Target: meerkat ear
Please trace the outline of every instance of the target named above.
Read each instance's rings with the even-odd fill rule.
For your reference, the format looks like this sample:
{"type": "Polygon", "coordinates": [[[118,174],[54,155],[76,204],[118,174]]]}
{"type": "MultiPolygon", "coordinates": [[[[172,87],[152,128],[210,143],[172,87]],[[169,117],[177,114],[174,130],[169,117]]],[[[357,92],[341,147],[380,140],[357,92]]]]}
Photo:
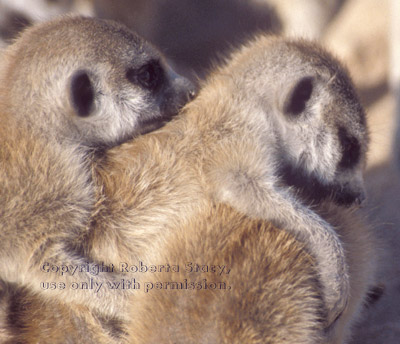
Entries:
{"type": "Polygon", "coordinates": [[[94,101],[94,89],[91,80],[86,70],[80,70],[75,72],[71,79],[70,86],[70,97],[72,105],[74,109],[78,116],[82,117],[86,117],[90,115],[93,109],[94,101]]]}
{"type": "Polygon", "coordinates": [[[288,92],[284,96],[282,105],[282,109],[283,113],[289,116],[295,117],[301,114],[305,110],[307,103],[311,97],[314,87],[314,79],[312,76],[308,76],[302,78],[298,80],[290,87],[288,92]]]}

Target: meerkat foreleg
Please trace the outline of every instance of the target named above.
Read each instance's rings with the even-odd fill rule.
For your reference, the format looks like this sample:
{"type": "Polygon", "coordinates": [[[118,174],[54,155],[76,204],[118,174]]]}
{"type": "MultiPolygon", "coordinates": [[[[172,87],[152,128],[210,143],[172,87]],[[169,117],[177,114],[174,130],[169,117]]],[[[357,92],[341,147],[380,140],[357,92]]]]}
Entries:
{"type": "Polygon", "coordinates": [[[225,202],[245,213],[256,218],[260,218],[270,221],[279,227],[288,231],[297,237],[306,247],[315,259],[321,282],[325,302],[328,310],[327,323],[332,324],[345,309],[349,295],[349,279],[348,268],[345,261],[345,253],[341,242],[334,228],[309,208],[305,206],[292,195],[289,189],[277,188],[270,176],[267,182],[250,178],[236,175],[229,178],[221,178],[215,196],[220,201],[225,202]],[[223,180],[228,181],[225,186],[223,180]]]}

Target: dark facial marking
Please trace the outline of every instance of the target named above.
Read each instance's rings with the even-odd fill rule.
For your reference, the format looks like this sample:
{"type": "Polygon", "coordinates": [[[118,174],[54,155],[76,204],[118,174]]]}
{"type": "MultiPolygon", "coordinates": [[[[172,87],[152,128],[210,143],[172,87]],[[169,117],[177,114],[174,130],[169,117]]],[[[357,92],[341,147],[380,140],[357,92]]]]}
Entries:
{"type": "Polygon", "coordinates": [[[353,191],[346,185],[340,185],[336,183],[325,184],[320,181],[314,173],[307,173],[300,167],[296,168],[289,162],[282,162],[278,171],[282,184],[286,187],[288,186],[293,188],[294,193],[303,201],[311,205],[320,203],[321,201],[329,199],[342,206],[349,206],[357,201],[360,196],[360,194],[353,191]]]}
{"type": "Polygon", "coordinates": [[[338,135],[342,153],[342,157],[338,165],[339,169],[349,169],[355,166],[359,162],[361,154],[361,149],[359,141],[353,136],[349,135],[347,129],[341,126],[338,131],[338,135]]]}
{"type": "Polygon", "coordinates": [[[284,113],[292,116],[296,116],[302,113],[305,109],[306,105],[312,94],[313,88],[313,81],[312,77],[305,77],[298,82],[294,88],[289,94],[288,98],[285,101],[283,108],[284,113]]]}
{"type": "Polygon", "coordinates": [[[196,94],[196,87],[187,79],[177,75],[175,78],[170,78],[166,79],[160,91],[158,92],[157,97],[161,116],[152,118],[145,120],[140,119],[139,125],[140,129],[140,134],[145,134],[159,128],[172,119],[172,117],[176,115],[186,103],[194,98],[196,94]]]}
{"type": "Polygon", "coordinates": [[[128,80],[132,83],[138,84],[144,88],[152,91],[156,91],[162,84],[164,80],[164,75],[163,70],[159,62],[153,60],[138,69],[131,68],[126,72],[126,76],[128,80]]]}
{"type": "Polygon", "coordinates": [[[90,79],[86,71],[79,71],[74,74],[72,79],[70,88],[71,92],[71,98],[73,106],[78,116],[82,117],[86,117],[90,115],[94,102],[94,90],[90,79]]]}

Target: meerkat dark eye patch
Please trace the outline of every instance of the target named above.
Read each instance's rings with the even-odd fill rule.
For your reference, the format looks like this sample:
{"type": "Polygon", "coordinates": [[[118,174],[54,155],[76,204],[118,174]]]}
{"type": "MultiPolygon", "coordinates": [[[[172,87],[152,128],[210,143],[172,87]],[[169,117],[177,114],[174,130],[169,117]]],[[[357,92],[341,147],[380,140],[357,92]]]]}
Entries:
{"type": "Polygon", "coordinates": [[[86,117],[90,115],[94,102],[94,91],[93,86],[89,77],[86,71],[78,71],[73,75],[70,86],[70,94],[72,103],[75,110],[79,117],[86,117]]]}
{"type": "Polygon", "coordinates": [[[311,97],[313,90],[313,77],[305,77],[298,81],[295,85],[290,91],[284,102],[283,106],[283,110],[285,114],[292,116],[296,116],[302,113],[305,109],[307,103],[311,97]]]}
{"type": "Polygon", "coordinates": [[[342,157],[339,163],[338,167],[341,169],[349,169],[355,166],[359,162],[361,155],[361,147],[359,141],[353,136],[349,135],[348,131],[343,127],[339,127],[338,134],[339,141],[341,146],[342,157]]]}
{"type": "Polygon", "coordinates": [[[163,79],[163,70],[158,61],[152,61],[137,69],[130,69],[126,72],[126,76],[129,81],[133,83],[141,85],[143,87],[152,91],[156,90],[162,83],[163,79]]]}

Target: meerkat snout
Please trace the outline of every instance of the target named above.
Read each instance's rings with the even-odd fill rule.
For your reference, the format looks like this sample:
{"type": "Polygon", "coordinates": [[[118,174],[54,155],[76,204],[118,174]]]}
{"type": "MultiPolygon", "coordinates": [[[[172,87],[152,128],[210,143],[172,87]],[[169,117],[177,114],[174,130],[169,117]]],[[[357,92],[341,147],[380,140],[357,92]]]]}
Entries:
{"type": "Polygon", "coordinates": [[[165,90],[164,95],[162,99],[162,103],[161,107],[166,115],[175,115],[189,100],[193,100],[196,95],[197,90],[195,85],[189,80],[177,74],[170,68],[167,72],[169,79],[171,80],[169,86],[165,90]]]}
{"type": "Polygon", "coordinates": [[[3,63],[4,73],[0,77],[9,87],[4,93],[7,100],[7,107],[20,124],[47,135],[50,127],[53,135],[61,142],[71,141],[83,146],[94,148],[115,146],[141,133],[153,130],[172,118],[190,98],[194,91],[194,87],[190,81],[174,73],[160,53],[149,43],[122,25],[114,22],[80,17],[68,17],[49,24],[45,23],[29,30],[8,50],[3,63]],[[40,114],[42,118],[31,118],[31,112],[40,114]]]}
{"type": "MultiPolygon", "coordinates": [[[[193,100],[197,93],[197,87],[188,79],[177,74],[168,66],[166,66],[164,71],[153,66],[146,71],[141,77],[141,83],[146,84],[158,92],[159,94],[156,101],[159,107],[159,110],[162,115],[161,117],[151,118],[144,117],[139,119],[139,133],[144,134],[159,128],[160,127],[174,116],[178,114],[179,110],[189,101],[193,100]],[[160,80],[167,80],[162,88],[157,90],[157,86],[150,86],[154,83],[154,79],[156,79],[157,83],[161,83],[160,80]]],[[[136,75],[135,77],[130,70],[128,78],[134,82],[136,75]]]]}

